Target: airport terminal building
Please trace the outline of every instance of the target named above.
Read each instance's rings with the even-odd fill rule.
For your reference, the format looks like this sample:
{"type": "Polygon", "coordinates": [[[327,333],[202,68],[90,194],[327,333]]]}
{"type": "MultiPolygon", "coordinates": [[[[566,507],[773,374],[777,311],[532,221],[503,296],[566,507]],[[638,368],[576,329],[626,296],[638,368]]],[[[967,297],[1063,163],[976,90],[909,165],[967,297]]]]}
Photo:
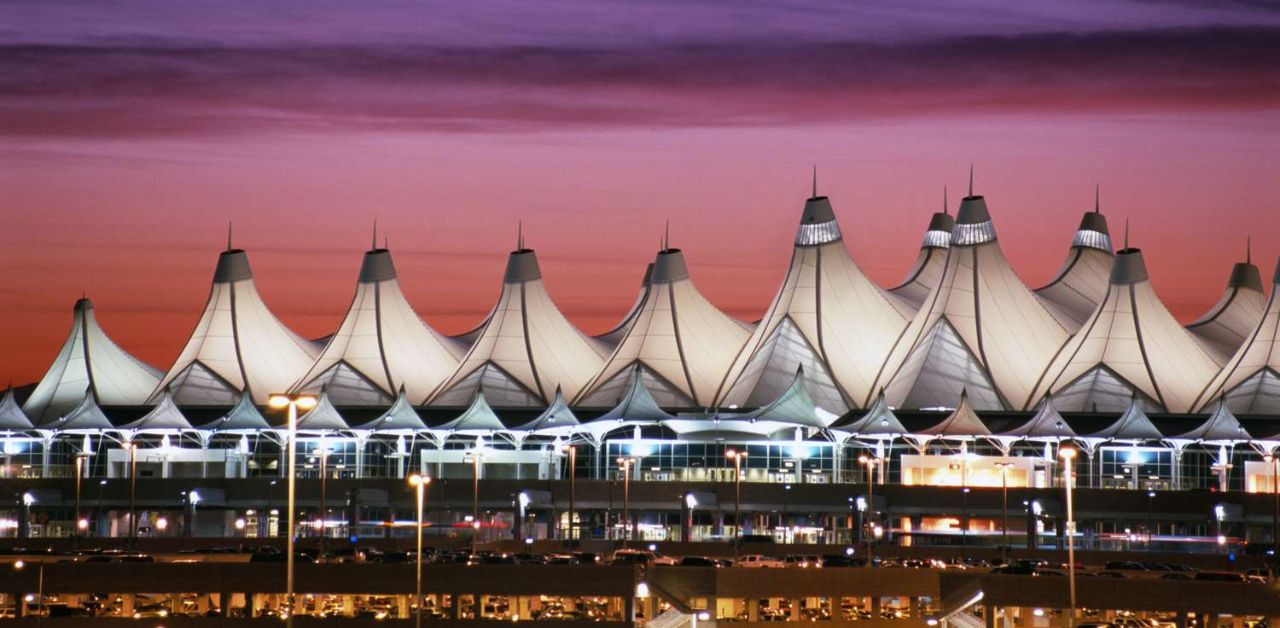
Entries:
{"type": "Polygon", "coordinates": [[[285,413],[268,406],[273,393],[309,399],[295,423],[302,531],[339,538],[399,535],[411,499],[403,478],[415,473],[434,478],[432,520],[444,535],[479,524],[491,538],[621,538],[711,540],[739,534],[770,535],[784,541],[855,542],[870,534],[895,544],[1004,543],[1015,533],[1032,545],[1061,543],[1064,476],[1071,469],[1080,498],[1082,541],[1100,547],[1135,542],[1208,551],[1274,543],[1280,413],[1280,303],[1249,259],[1234,265],[1219,303],[1191,325],[1177,323],[1153,290],[1141,251],[1126,243],[1117,251],[1100,208],[1085,213],[1058,274],[1043,288],[1027,288],[1003,255],[986,198],[971,194],[930,219],[915,263],[898,286],[881,287],[866,277],[847,248],[829,198],[815,195],[804,203],[790,264],[771,303],[756,323],[734,320],[701,295],[681,251],[665,243],[643,275],[636,301],[613,330],[592,338],[565,319],[547,292],[535,252],[520,241],[510,256],[494,308],[475,329],[454,338],[435,331],[415,313],[399,286],[391,252],[374,243],[363,258],[350,307],[333,335],[309,341],[281,324],[256,289],[247,253],[229,245],[218,259],[207,304],[175,362],[163,371],[134,358],[99,326],[89,299],[76,302],[66,342],[41,381],[0,399],[1,488],[15,497],[0,506],[0,534],[22,537],[89,535],[279,536],[289,427],[285,413]]]}

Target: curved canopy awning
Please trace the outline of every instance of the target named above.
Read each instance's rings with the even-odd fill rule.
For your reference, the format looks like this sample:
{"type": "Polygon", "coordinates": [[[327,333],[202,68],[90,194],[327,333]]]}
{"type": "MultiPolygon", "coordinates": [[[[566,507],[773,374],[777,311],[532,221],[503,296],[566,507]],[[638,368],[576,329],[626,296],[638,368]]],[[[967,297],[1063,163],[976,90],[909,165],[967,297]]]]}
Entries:
{"type": "Polygon", "coordinates": [[[0,430],[28,430],[34,428],[34,424],[17,403],[14,391],[11,386],[0,400],[0,430]]]}
{"type": "Polygon", "coordinates": [[[40,429],[64,433],[99,433],[106,430],[111,430],[115,428],[97,403],[97,399],[91,390],[86,390],[85,396],[78,405],[67,414],[51,423],[40,426],[40,429]]]}
{"type": "Polygon", "coordinates": [[[1054,403],[1052,394],[1048,394],[1040,404],[1035,415],[1027,422],[1018,427],[1000,434],[1001,437],[1010,437],[1028,440],[1063,440],[1077,437],[1076,433],[1061,415],[1054,403]]]}
{"type": "Polygon", "coordinates": [[[1215,444],[1231,444],[1252,439],[1228,407],[1224,400],[1219,400],[1210,416],[1201,426],[1184,434],[1169,438],[1170,441],[1182,441],[1199,442],[1215,444]]]}
{"type": "Polygon", "coordinates": [[[568,406],[560,387],[557,387],[553,401],[545,410],[532,420],[513,429],[517,431],[529,434],[556,436],[568,436],[581,429],[582,423],[568,406]]]}
{"type": "Polygon", "coordinates": [[[397,396],[389,408],[382,414],[376,418],[366,423],[352,427],[352,431],[360,431],[387,434],[403,435],[429,431],[428,427],[415,410],[408,398],[405,387],[401,385],[397,396]]]}
{"type": "Polygon", "coordinates": [[[1086,436],[1091,440],[1121,440],[1134,441],[1157,440],[1163,439],[1163,434],[1158,430],[1144,411],[1142,401],[1135,393],[1126,411],[1114,423],[1100,431],[1086,436]]]}
{"type": "Polygon", "coordinates": [[[300,432],[325,433],[348,430],[349,427],[330,399],[326,391],[322,391],[315,407],[308,411],[297,419],[296,429],[300,432]]]}
{"type": "Polygon", "coordinates": [[[119,427],[119,432],[133,434],[174,434],[195,429],[177,406],[170,392],[165,390],[155,406],[143,417],[119,427]]]}
{"type": "Polygon", "coordinates": [[[448,434],[487,436],[508,431],[486,400],[483,391],[478,390],[473,397],[469,406],[457,417],[443,424],[430,429],[434,432],[448,434]]]}
{"type": "Polygon", "coordinates": [[[200,429],[220,433],[243,434],[258,434],[271,430],[271,426],[255,405],[251,394],[246,391],[242,390],[236,404],[223,416],[208,424],[200,426],[200,429]]]}

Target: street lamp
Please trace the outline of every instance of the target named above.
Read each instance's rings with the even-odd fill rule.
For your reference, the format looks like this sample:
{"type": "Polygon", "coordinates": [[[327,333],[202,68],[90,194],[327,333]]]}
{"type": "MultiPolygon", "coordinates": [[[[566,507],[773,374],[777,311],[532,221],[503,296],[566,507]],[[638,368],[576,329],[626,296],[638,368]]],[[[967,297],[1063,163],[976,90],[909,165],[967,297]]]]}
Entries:
{"type": "Polygon", "coordinates": [[[480,521],[478,509],[478,498],[480,471],[482,460],[482,454],[477,447],[463,459],[473,466],[473,502],[471,528],[472,528],[471,548],[471,552],[473,556],[477,553],[477,538],[479,533],[480,521]]]}
{"type": "MultiPolygon", "coordinates": [[[[37,596],[38,603],[37,618],[37,626],[40,626],[42,622],[44,604],[43,595],[44,573],[44,560],[39,561],[38,573],[37,596]]],[[[25,566],[25,561],[18,560],[13,563],[14,570],[22,570],[25,566]]],[[[15,604],[21,604],[21,601],[15,601],[15,604]]]]}
{"type": "Polygon", "coordinates": [[[74,459],[75,475],[75,545],[78,545],[78,539],[84,533],[87,528],[87,522],[82,519],[81,502],[81,483],[83,470],[82,468],[87,458],[87,453],[81,452],[76,454],[74,459]]]}
{"type": "Polygon", "coordinates": [[[137,447],[136,443],[130,442],[125,444],[129,451],[130,502],[129,527],[129,544],[131,548],[136,546],[136,538],[138,526],[136,520],[137,516],[136,499],[136,487],[137,447]]]}
{"type": "MultiPolygon", "coordinates": [[[[103,515],[102,511],[103,501],[103,491],[107,483],[107,479],[102,479],[98,483],[99,487],[96,506],[94,515],[94,519],[100,522],[103,521],[103,515]]],[[[101,531],[99,531],[99,535],[101,535],[101,531]]]]}
{"type": "Polygon", "coordinates": [[[1153,501],[1156,496],[1156,492],[1152,490],[1147,492],[1148,502],[1146,528],[1146,548],[1149,553],[1151,551],[1152,535],[1152,521],[1153,501]]]}
{"type": "Polygon", "coordinates": [[[576,447],[571,444],[567,444],[563,446],[562,451],[567,455],[569,463],[569,473],[568,471],[569,485],[568,521],[569,537],[571,542],[577,539],[577,528],[575,524],[575,509],[576,447]]]}
{"type": "Polygon", "coordinates": [[[321,481],[320,504],[320,516],[316,529],[319,535],[319,552],[322,557],[325,551],[327,532],[326,528],[327,510],[327,459],[329,452],[328,447],[321,447],[315,452],[319,460],[320,477],[321,481]]]}
{"type": "Polygon", "coordinates": [[[296,446],[298,410],[310,410],[318,404],[317,399],[314,395],[304,394],[271,394],[268,399],[268,406],[274,409],[287,409],[287,471],[288,475],[287,490],[286,593],[286,627],[292,628],[294,615],[295,554],[294,549],[294,529],[296,486],[296,446]]]}
{"type": "Polygon", "coordinates": [[[1009,469],[1013,467],[1013,463],[1008,461],[998,462],[995,465],[1001,469],[1002,487],[1002,553],[1007,560],[1009,548],[1008,539],[1008,489],[1007,478],[1009,469]]]}
{"type": "Polygon", "coordinates": [[[626,457],[619,457],[617,460],[623,475],[623,525],[622,548],[626,548],[630,536],[631,528],[631,522],[629,512],[629,483],[631,474],[631,470],[636,461],[636,458],[626,457]]]}
{"type": "Polygon", "coordinates": [[[418,474],[412,474],[408,480],[410,485],[416,489],[416,513],[417,517],[416,538],[416,595],[415,628],[421,628],[422,610],[422,562],[425,490],[431,481],[431,477],[425,477],[418,474]]]}
{"type": "Polygon", "coordinates": [[[859,457],[859,462],[867,467],[867,489],[866,508],[864,516],[864,523],[867,546],[867,555],[866,559],[868,568],[873,568],[874,534],[872,525],[873,503],[874,472],[881,459],[864,455],[859,457]]]}
{"type": "Polygon", "coordinates": [[[1074,540],[1075,526],[1073,504],[1074,462],[1077,451],[1073,448],[1061,448],[1058,455],[1063,459],[1063,465],[1064,483],[1066,491],[1067,517],[1066,530],[1068,553],[1068,573],[1070,613],[1068,627],[1074,627],[1076,618],[1076,581],[1074,547],[1074,540]]]}
{"type": "Polygon", "coordinates": [[[726,456],[734,462],[735,472],[734,476],[735,488],[735,534],[734,553],[735,561],[738,557],[742,539],[742,525],[740,512],[741,498],[741,467],[743,460],[748,456],[747,452],[738,452],[731,449],[726,452],[726,456]]]}
{"type": "Polygon", "coordinates": [[[1280,457],[1269,454],[1264,458],[1271,467],[1270,486],[1273,497],[1272,530],[1272,563],[1280,559],[1280,484],[1277,480],[1280,475],[1280,457]]]}

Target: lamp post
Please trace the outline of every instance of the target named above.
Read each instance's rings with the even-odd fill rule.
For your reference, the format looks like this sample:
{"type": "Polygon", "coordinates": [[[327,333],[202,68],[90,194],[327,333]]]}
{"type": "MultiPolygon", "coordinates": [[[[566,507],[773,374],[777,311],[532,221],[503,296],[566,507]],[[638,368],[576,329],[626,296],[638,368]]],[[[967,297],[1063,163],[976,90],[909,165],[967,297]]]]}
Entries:
{"type": "Polygon", "coordinates": [[[961,557],[963,562],[967,557],[967,532],[969,525],[969,521],[967,507],[967,501],[970,488],[966,486],[962,488],[962,513],[961,522],[962,542],[961,557]]]}
{"type": "Polygon", "coordinates": [[[1273,564],[1280,559],[1280,483],[1276,480],[1280,479],[1280,456],[1268,455],[1264,458],[1270,466],[1271,475],[1270,480],[1270,485],[1273,498],[1272,529],[1271,541],[1273,546],[1272,560],[1273,564]]]}
{"type": "MultiPolygon", "coordinates": [[[[37,614],[37,627],[42,624],[44,602],[43,597],[44,569],[44,560],[39,561],[37,590],[36,599],[38,601],[37,614]]],[[[17,560],[13,564],[15,570],[22,570],[25,566],[25,561],[21,560],[17,560]]],[[[16,604],[21,604],[21,601],[17,601],[16,604]]]]}
{"type": "Polygon", "coordinates": [[[735,530],[734,555],[735,560],[738,558],[742,539],[742,525],[740,513],[741,497],[741,467],[743,460],[749,455],[745,452],[738,452],[731,449],[726,452],[726,456],[734,462],[735,472],[734,476],[735,488],[735,516],[734,520],[735,530]]]}
{"type": "Polygon", "coordinates": [[[1008,540],[1008,487],[1007,480],[1008,470],[1013,466],[1012,462],[1005,461],[996,463],[996,466],[1001,469],[1002,487],[1002,555],[1007,559],[1009,547],[1008,540]]]}
{"type": "Polygon", "coordinates": [[[478,498],[480,471],[482,456],[481,452],[477,449],[472,449],[472,453],[464,461],[471,463],[473,470],[473,492],[472,517],[471,526],[472,530],[471,545],[471,552],[474,557],[477,551],[477,539],[479,531],[480,523],[478,504],[478,498]]]}
{"type": "Polygon", "coordinates": [[[295,573],[294,531],[296,486],[296,446],[298,409],[307,410],[316,407],[317,401],[315,395],[301,394],[272,394],[268,399],[269,406],[274,409],[287,409],[287,467],[288,479],[287,483],[286,574],[286,627],[292,628],[294,616],[294,595],[295,573]]]}
{"type": "MultiPolygon", "coordinates": [[[[102,520],[103,491],[107,483],[107,479],[101,479],[98,484],[99,488],[98,492],[94,519],[100,523],[102,520]]],[[[101,531],[99,528],[99,535],[101,535],[101,531]]]]}
{"type": "Polygon", "coordinates": [[[73,546],[78,546],[79,537],[86,531],[88,526],[86,521],[82,519],[81,502],[82,467],[87,457],[86,453],[81,452],[76,454],[74,461],[75,473],[75,504],[74,541],[73,546]]]}
{"type": "Polygon", "coordinates": [[[329,451],[327,447],[322,447],[316,452],[319,459],[319,464],[321,484],[320,499],[320,514],[317,529],[319,536],[319,553],[322,557],[325,551],[327,532],[326,526],[327,514],[327,458],[329,451]]]}
{"type": "Polygon", "coordinates": [[[137,456],[136,451],[137,447],[135,443],[129,441],[126,445],[129,450],[130,503],[129,526],[129,544],[131,548],[136,547],[136,538],[138,526],[136,520],[137,515],[136,500],[136,472],[137,456]]]}
{"type": "Polygon", "coordinates": [[[576,476],[576,447],[571,444],[568,444],[563,447],[563,452],[567,455],[569,463],[569,470],[568,474],[569,484],[568,519],[568,535],[570,542],[577,539],[577,527],[575,521],[575,492],[576,484],[575,480],[576,476]]]}
{"type": "Polygon", "coordinates": [[[1153,502],[1156,495],[1156,491],[1148,491],[1147,495],[1148,499],[1147,517],[1146,524],[1146,549],[1149,553],[1151,551],[1152,537],[1152,520],[1153,502]]]}
{"type": "Polygon", "coordinates": [[[629,481],[631,473],[631,468],[635,461],[635,458],[625,457],[619,457],[617,461],[622,471],[623,477],[623,526],[622,547],[625,548],[630,537],[631,527],[629,511],[629,481]]]}
{"type": "Polygon", "coordinates": [[[866,559],[868,568],[873,568],[874,534],[874,528],[872,522],[872,518],[874,506],[873,496],[874,474],[876,466],[879,462],[878,458],[863,455],[859,457],[859,462],[867,467],[867,490],[866,509],[863,523],[865,527],[864,533],[867,545],[867,555],[866,559]]]}
{"type": "Polygon", "coordinates": [[[1073,504],[1074,462],[1077,453],[1074,448],[1063,448],[1058,452],[1063,461],[1063,471],[1066,494],[1067,516],[1066,530],[1068,553],[1068,573],[1070,613],[1068,623],[1068,628],[1074,627],[1076,618],[1076,581],[1074,547],[1074,540],[1075,526],[1073,504]]]}
{"type": "Polygon", "coordinates": [[[421,628],[422,612],[422,561],[425,491],[432,478],[422,476],[418,474],[414,474],[409,477],[409,484],[416,489],[416,561],[415,576],[416,580],[415,597],[416,610],[415,615],[415,628],[421,628]]]}

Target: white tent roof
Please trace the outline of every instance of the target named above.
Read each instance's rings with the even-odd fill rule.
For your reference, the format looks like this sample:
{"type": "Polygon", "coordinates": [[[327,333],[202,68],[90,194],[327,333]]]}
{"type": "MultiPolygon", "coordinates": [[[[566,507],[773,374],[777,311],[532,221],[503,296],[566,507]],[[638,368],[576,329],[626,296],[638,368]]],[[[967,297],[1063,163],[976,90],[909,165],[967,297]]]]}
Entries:
{"type": "Polygon", "coordinates": [[[973,409],[968,399],[967,392],[962,391],[959,404],[942,422],[928,428],[913,433],[917,435],[941,438],[969,438],[977,436],[990,436],[991,432],[973,409]]]}
{"type": "Polygon", "coordinates": [[[433,431],[467,435],[490,435],[494,433],[507,431],[505,427],[487,402],[483,391],[477,391],[470,404],[459,416],[447,422],[432,429],[433,431]]]}
{"type": "Polygon", "coordinates": [[[1263,316],[1249,333],[1244,343],[1200,395],[1196,403],[1198,409],[1203,411],[1211,402],[1220,398],[1225,398],[1228,406],[1234,413],[1256,415],[1280,415],[1280,295],[1280,261],[1274,275],[1272,290],[1263,316]]]}
{"type": "Polygon", "coordinates": [[[1119,411],[1128,405],[1136,392],[1155,407],[1168,412],[1183,413],[1192,411],[1195,397],[1218,370],[1217,365],[1198,343],[1181,327],[1156,296],[1149,280],[1141,252],[1136,249],[1126,249],[1116,253],[1110,282],[1111,286],[1104,301],[1076,335],[1065,345],[1041,378],[1037,394],[1028,400],[1032,403],[1048,390],[1057,390],[1056,403],[1060,409],[1068,411],[1119,411]]]}
{"type": "Polygon", "coordinates": [[[884,386],[888,402],[899,408],[956,407],[962,391],[967,391],[971,403],[979,410],[1020,409],[1030,405],[1036,377],[1043,370],[1066,338],[1066,332],[1014,273],[1001,251],[984,199],[980,196],[968,196],[961,202],[943,276],[889,355],[876,388],[884,386]]]}
{"type": "Polygon", "coordinates": [[[949,215],[944,201],[943,211],[933,214],[923,239],[917,259],[901,283],[888,291],[894,296],[918,310],[935,287],[941,281],[946,264],[947,252],[951,243],[951,235],[954,228],[954,219],[949,215]]]}
{"type": "Polygon", "coordinates": [[[349,427],[330,399],[326,391],[321,391],[316,406],[298,417],[296,427],[297,431],[318,432],[326,432],[347,430],[349,427]]]}
{"type": "Polygon", "coordinates": [[[152,395],[154,400],[165,390],[171,390],[177,402],[185,406],[207,406],[230,405],[236,401],[241,391],[247,389],[258,403],[264,403],[270,394],[288,390],[311,365],[318,352],[315,345],[288,330],[270,311],[257,292],[246,252],[229,248],[220,255],[205,309],[186,345],[152,395]]]}
{"type": "Polygon", "coordinates": [[[403,387],[412,399],[425,399],[456,370],[463,350],[457,341],[438,334],[419,318],[400,290],[390,251],[376,247],[365,253],[354,299],[339,329],[329,340],[320,356],[294,388],[292,392],[313,392],[325,388],[337,404],[345,406],[383,406],[391,402],[396,392],[403,387]]]}
{"type": "Polygon", "coordinates": [[[1234,265],[1223,294],[1217,303],[1205,314],[1186,327],[1192,334],[1202,344],[1219,365],[1225,364],[1243,344],[1262,318],[1266,308],[1266,301],[1259,269],[1247,260],[1234,265]]]}
{"type": "Polygon", "coordinates": [[[201,426],[202,429],[220,432],[237,433],[256,433],[260,431],[270,429],[270,425],[255,405],[251,395],[246,392],[241,392],[236,404],[222,417],[207,425],[201,426]]]}
{"type": "Polygon", "coordinates": [[[556,388],[560,387],[571,398],[579,393],[601,366],[604,349],[576,329],[555,306],[545,289],[535,252],[522,247],[510,254],[500,297],[459,367],[429,400],[431,405],[458,407],[470,403],[480,389],[497,407],[543,407],[551,402],[556,388]]]}
{"type": "Polygon", "coordinates": [[[846,427],[838,429],[861,436],[893,436],[910,434],[893,412],[889,406],[883,391],[880,391],[865,414],[858,420],[846,427]]]}
{"type": "Polygon", "coordinates": [[[650,280],[653,270],[654,264],[649,262],[643,276],[639,293],[636,300],[621,321],[614,327],[605,333],[595,336],[596,339],[606,344],[611,348],[616,346],[631,328],[647,298],[650,288],[650,280]]]}
{"type": "Polygon", "coordinates": [[[162,394],[157,404],[144,416],[119,428],[122,431],[138,433],[170,433],[195,429],[176,405],[171,394],[166,390],[162,394]]]}
{"type": "Polygon", "coordinates": [[[908,316],[894,306],[898,299],[889,297],[865,275],[849,255],[828,197],[820,196],[806,200],[789,269],[767,312],[736,356],[718,392],[715,406],[759,407],[781,396],[791,384],[799,367],[803,369],[809,396],[826,411],[841,413],[869,397],[875,377],[895,339],[907,325],[908,316]]]}
{"type": "Polygon", "coordinates": [[[17,403],[14,391],[11,386],[0,399],[0,430],[15,430],[32,429],[34,425],[17,403]]]}
{"type": "Polygon", "coordinates": [[[1199,441],[1209,443],[1228,443],[1251,440],[1251,436],[1247,433],[1236,417],[1230,410],[1227,404],[1220,401],[1214,406],[1214,410],[1205,422],[1199,427],[1184,434],[1174,437],[1168,440],[1199,441]]]}
{"type": "Polygon", "coordinates": [[[357,431],[369,431],[383,433],[408,434],[430,429],[417,413],[410,401],[405,388],[401,387],[395,399],[388,409],[381,415],[369,422],[351,427],[357,431]]]}
{"type": "Polygon", "coordinates": [[[1111,425],[1096,433],[1090,434],[1088,438],[1098,440],[1158,440],[1164,437],[1154,425],[1144,411],[1142,399],[1135,395],[1122,415],[1111,425]]]}
{"type": "Polygon", "coordinates": [[[658,253],[651,279],[651,288],[632,326],[586,389],[575,397],[574,406],[607,407],[615,402],[625,389],[635,365],[643,365],[647,385],[661,404],[668,407],[705,407],[714,404],[717,386],[721,383],[736,353],[750,334],[744,326],[723,313],[703,297],[690,279],[682,251],[668,248],[658,253]]]}
{"type": "Polygon", "coordinates": [[[772,401],[750,412],[737,416],[727,416],[723,418],[773,421],[798,426],[820,429],[828,427],[836,417],[830,414],[820,416],[806,385],[807,378],[802,368],[796,371],[789,386],[785,389],[772,401]]]}
{"type": "Polygon", "coordinates": [[[1036,414],[1024,424],[1014,429],[1004,432],[1001,436],[1019,437],[1029,439],[1057,439],[1074,438],[1078,435],[1063,418],[1056,407],[1052,394],[1048,394],[1041,402],[1036,414]]]}
{"type": "Polygon", "coordinates": [[[132,357],[112,341],[97,323],[92,302],[87,297],[76,301],[71,329],[57,356],[23,406],[26,415],[39,424],[51,421],[74,408],[83,401],[87,388],[106,406],[143,405],[159,380],[161,372],[132,357]]]}
{"type": "Polygon", "coordinates": [[[541,413],[532,420],[514,429],[516,430],[531,433],[566,436],[570,434],[581,427],[581,422],[570,409],[566,402],[562,391],[558,387],[553,402],[541,413]]]}
{"type": "Polygon", "coordinates": [[[1036,290],[1036,294],[1065,328],[1073,333],[1087,320],[1107,293],[1113,254],[1112,244],[1105,218],[1095,205],[1095,210],[1084,215],[1074,236],[1066,259],[1056,275],[1047,285],[1036,290]]]}
{"type": "Polygon", "coordinates": [[[644,369],[637,365],[631,369],[627,380],[628,384],[623,395],[612,409],[588,424],[600,424],[612,421],[658,422],[675,417],[662,410],[648,389],[646,378],[642,373],[644,369]]]}
{"type": "Polygon", "coordinates": [[[70,433],[94,433],[115,428],[100,408],[95,396],[91,390],[86,390],[79,404],[64,416],[53,421],[38,426],[39,428],[70,433]]]}

